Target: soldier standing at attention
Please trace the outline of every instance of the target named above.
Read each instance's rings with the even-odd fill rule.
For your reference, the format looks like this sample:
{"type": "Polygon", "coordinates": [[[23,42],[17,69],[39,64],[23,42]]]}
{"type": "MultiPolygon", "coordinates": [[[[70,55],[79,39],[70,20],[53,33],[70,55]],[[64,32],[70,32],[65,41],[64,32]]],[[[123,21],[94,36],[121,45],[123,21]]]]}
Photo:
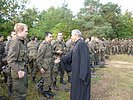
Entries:
{"type": "MultiPolygon", "coordinates": [[[[0,74],[3,74],[1,73],[2,71],[3,63],[2,59],[4,58],[5,52],[5,45],[3,41],[4,39],[4,37],[1,33],[0,35],[0,74]]],[[[3,73],[4,77],[4,81],[6,84],[7,80],[7,77],[5,73],[3,73]]]]}
{"type": "Polygon", "coordinates": [[[38,67],[44,75],[43,76],[45,81],[43,86],[45,90],[43,90],[43,93],[46,98],[51,98],[55,95],[51,92],[51,86],[52,82],[51,78],[52,80],[51,76],[52,78],[52,71],[53,63],[59,63],[60,60],[58,59],[54,60],[53,57],[53,49],[51,43],[51,42],[53,38],[53,36],[51,32],[45,32],[45,40],[43,40],[43,42],[39,45],[37,58],[38,66],[38,67]]]}
{"type": "Polygon", "coordinates": [[[35,39],[35,36],[32,36],[31,39],[30,43],[29,41],[27,45],[28,51],[29,62],[30,68],[30,72],[32,79],[33,82],[35,82],[35,78],[37,71],[36,57],[38,48],[38,43],[35,39]]]}
{"type": "MultiPolygon", "coordinates": [[[[6,55],[5,59],[6,61],[7,57],[9,50],[10,45],[13,39],[14,41],[16,38],[16,33],[13,31],[11,31],[11,36],[10,34],[11,38],[9,39],[8,40],[5,47],[5,51],[6,55]]],[[[12,81],[11,72],[11,68],[8,66],[10,70],[10,73],[9,71],[7,80],[8,90],[8,95],[11,96],[12,96],[12,92],[13,94],[12,89],[12,81]]]]}
{"type": "Polygon", "coordinates": [[[10,68],[11,66],[11,73],[13,85],[12,89],[13,91],[13,100],[26,100],[27,92],[28,85],[27,74],[26,63],[28,58],[27,57],[27,51],[26,47],[24,43],[25,38],[26,39],[28,32],[28,26],[26,24],[22,23],[16,23],[14,27],[14,30],[16,34],[16,39],[12,40],[10,44],[9,50],[7,58],[7,62],[9,66],[10,68]]]}
{"type": "MultiPolygon", "coordinates": [[[[58,33],[57,38],[57,40],[53,43],[54,55],[55,58],[61,58],[63,54],[64,55],[66,52],[66,43],[64,42],[62,33],[58,33]]],[[[60,63],[56,64],[54,64],[54,68],[53,69],[55,73],[57,69],[58,70],[60,75],[60,83],[65,84],[67,83],[62,79],[64,78],[65,70],[62,64],[60,63]]],[[[56,74],[54,77],[54,81],[53,86],[56,86],[57,76],[56,74]]]]}

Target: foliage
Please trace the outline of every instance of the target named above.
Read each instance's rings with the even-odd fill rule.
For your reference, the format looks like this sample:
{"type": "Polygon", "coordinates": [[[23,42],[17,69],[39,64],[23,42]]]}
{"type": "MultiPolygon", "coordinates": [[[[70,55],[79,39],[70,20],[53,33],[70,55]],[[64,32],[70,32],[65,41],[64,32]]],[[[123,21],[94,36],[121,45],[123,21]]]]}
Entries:
{"type": "Polygon", "coordinates": [[[97,1],[91,0],[85,0],[84,6],[78,14],[78,21],[81,27],[80,27],[82,31],[83,31],[85,36],[90,36],[94,35],[102,37],[104,36],[104,37],[108,36],[106,35],[112,32],[112,25],[111,27],[110,23],[106,22],[105,21],[101,14],[100,15],[100,10],[102,6],[102,4],[100,4],[98,0],[97,1]]]}
{"type": "Polygon", "coordinates": [[[117,30],[119,34],[118,34],[120,38],[133,38],[133,20],[132,16],[133,14],[130,12],[125,12],[125,14],[119,16],[119,17],[120,22],[119,20],[120,23],[118,24],[119,28],[118,26],[117,30]]]}
{"type": "Polygon", "coordinates": [[[0,32],[4,34],[6,36],[10,34],[8,34],[12,29],[13,31],[13,26],[16,22],[16,18],[18,17],[20,11],[21,11],[25,8],[26,4],[28,1],[29,0],[1,0],[0,3],[0,32]]]}
{"type": "Polygon", "coordinates": [[[77,29],[81,30],[84,36],[86,37],[94,35],[102,37],[111,38],[133,38],[133,21],[132,12],[129,12],[121,13],[121,9],[118,5],[111,2],[109,2],[105,4],[100,3],[100,0],[84,0],[84,7],[80,9],[79,13],[75,16],[73,15],[71,10],[69,8],[68,10],[68,5],[64,3],[62,6],[57,8],[51,7],[47,10],[44,10],[40,12],[35,8],[33,8],[25,9],[30,0],[29,1],[25,0],[1,0],[0,3],[0,32],[4,34],[4,36],[7,36],[10,31],[13,30],[13,27],[15,23],[20,22],[26,23],[29,27],[29,36],[35,35],[42,39],[44,37],[44,33],[45,31],[49,31],[53,32],[55,39],[58,32],[62,32],[65,40],[70,37],[70,33],[72,29],[77,29]]]}

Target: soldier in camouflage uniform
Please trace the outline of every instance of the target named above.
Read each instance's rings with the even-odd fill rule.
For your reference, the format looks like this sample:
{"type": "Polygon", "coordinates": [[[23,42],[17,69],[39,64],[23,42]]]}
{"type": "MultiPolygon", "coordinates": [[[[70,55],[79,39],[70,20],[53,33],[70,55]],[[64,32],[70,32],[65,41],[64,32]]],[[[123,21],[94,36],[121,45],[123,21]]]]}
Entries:
{"type": "MultiPolygon", "coordinates": [[[[2,76],[2,68],[4,64],[2,60],[4,58],[5,54],[5,45],[3,41],[4,39],[4,37],[1,33],[0,36],[0,73],[2,76]]],[[[6,84],[7,80],[7,75],[4,73],[3,72],[4,77],[4,81],[6,84]]]]}
{"type": "Polygon", "coordinates": [[[51,97],[53,97],[53,93],[51,91],[52,77],[51,79],[52,75],[53,63],[55,63],[53,62],[58,63],[60,61],[58,60],[60,59],[56,59],[54,62],[53,56],[53,49],[51,44],[52,38],[53,37],[51,32],[45,32],[45,40],[43,40],[43,42],[39,45],[37,57],[36,59],[38,63],[38,67],[44,75],[43,74],[44,80],[44,90],[45,88],[44,92],[44,96],[48,98],[51,97]],[[58,62],[55,62],[57,61],[58,61],[58,62]]]}
{"type": "Polygon", "coordinates": [[[131,39],[129,39],[128,42],[127,54],[130,55],[132,55],[133,53],[133,40],[131,39]]]}
{"type": "MultiPolygon", "coordinates": [[[[74,41],[73,43],[71,39],[70,39],[66,42],[67,52],[68,53],[72,52],[72,51],[74,47],[74,41]]],[[[67,73],[68,77],[68,82],[71,83],[71,80],[72,72],[69,72],[67,73]]]]}
{"type": "Polygon", "coordinates": [[[28,86],[27,73],[26,63],[28,59],[27,54],[27,50],[24,40],[27,36],[28,32],[28,28],[26,24],[21,23],[17,23],[16,25],[15,23],[14,29],[17,36],[16,39],[12,40],[10,44],[9,50],[7,58],[7,61],[10,68],[11,66],[11,73],[13,84],[13,100],[26,100],[27,90],[28,86]]]}
{"type": "MultiPolygon", "coordinates": [[[[55,58],[61,58],[66,52],[66,47],[65,42],[64,42],[62,33],[58,33],[57,38],[57,40],[53,43],[54,55],[55,58]]],[[[57,78],[57,74],[60,73],[60,83],[65,84],[66,84],[63,79],[64,78],[65,70],[62,64],[60,63],[58,64],[54,64],[54,70],[53,68],[54,72],[55,75],[54,76],[54,81],[53,85],[56,86],[57,78]]]]}
{"type": "MultiPolygon", "coordinates": [[[[7,58],[7,57],[9,50],[10,45],[12,41],[16,39],[16,33],[13,31],[12,30],[10,37],[11,35],[11,39],[8,39],[8,40],[5,47],[6,57],[4,58],[6,62],[7,58]]],[[[8,68],[9,70],[7,83],[8,87],[8,95],[11,96],[12,96],[12,92],[13,94],[12,89],[12,84],[13,86],[12,81],[11,73],[11,69],[8,65],[8,68]]]]}
{"type": "Polygon", "coordinates": [[[93,35],[88,43],[89,50],[90,60],[90,64],[93,69],[92,71],[94,74],[95,69],[94,71],[95,65],[95,52],[96,54],[95,47],[95,42],[94,37],[93,35]]]}
{"type": "Polygon", "coordinates": [[[67,43],[66,41],[67,52],[73,51],[72,50],[74,46],[74,44],[71,39],[68,39],[67,43]]]}
{"type": "Polygon", "coordinates": [[[104,42],[98,38],[96,38],[96,42],[97,46],[96,44],[97,48],[97,51],[98,55],[97,53],[98,57],[98,65],[101,65],[99,66],[104,67],[105,63],[105,49],[104,42]]]}
{"type": "Polygon", "coordinates": [[[36,42],[35,37],[36,36],[32,36],[31,39],[30,43],[29,41],[27,45],[28,51],[29,63],[31,78],[32,76],[32,81],[35,82],[35,78],[37,71],[37,67],[36,58],[38,47],[38,42],[36,42]]]}

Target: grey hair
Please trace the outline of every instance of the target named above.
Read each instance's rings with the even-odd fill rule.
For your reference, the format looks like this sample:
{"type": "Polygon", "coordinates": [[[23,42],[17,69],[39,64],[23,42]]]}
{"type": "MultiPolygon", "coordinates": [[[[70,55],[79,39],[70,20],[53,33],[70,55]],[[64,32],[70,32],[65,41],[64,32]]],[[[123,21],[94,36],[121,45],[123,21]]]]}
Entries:
{"type": "Polygon", "coordinates": [[[71,35],[74,34],[74,35],[78,35],[79,37],[83,35],[82,34],[78,29],[74,29],[73,31],[72,29],[71,35]]]}

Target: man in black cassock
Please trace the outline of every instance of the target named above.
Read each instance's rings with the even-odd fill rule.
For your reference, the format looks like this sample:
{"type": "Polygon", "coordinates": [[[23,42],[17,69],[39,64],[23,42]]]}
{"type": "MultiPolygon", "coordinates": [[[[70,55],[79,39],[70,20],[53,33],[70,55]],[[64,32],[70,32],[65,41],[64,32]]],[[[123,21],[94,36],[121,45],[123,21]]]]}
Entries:
{"type": "Polygon", "coordinates": [[[72,30],[71,37],[72,41],[75,42],[75,45],[72,52],[72,61],[71,65],[72,69],[72,74],[71,87],[71,91],[70,100],[90,100],[90,92],[91,76],[91,69],[89,61],[89,52],[88,47],[85,42],[81,39],[82,34],[79,30],[75,29],[76,30],[72,30]]]}

